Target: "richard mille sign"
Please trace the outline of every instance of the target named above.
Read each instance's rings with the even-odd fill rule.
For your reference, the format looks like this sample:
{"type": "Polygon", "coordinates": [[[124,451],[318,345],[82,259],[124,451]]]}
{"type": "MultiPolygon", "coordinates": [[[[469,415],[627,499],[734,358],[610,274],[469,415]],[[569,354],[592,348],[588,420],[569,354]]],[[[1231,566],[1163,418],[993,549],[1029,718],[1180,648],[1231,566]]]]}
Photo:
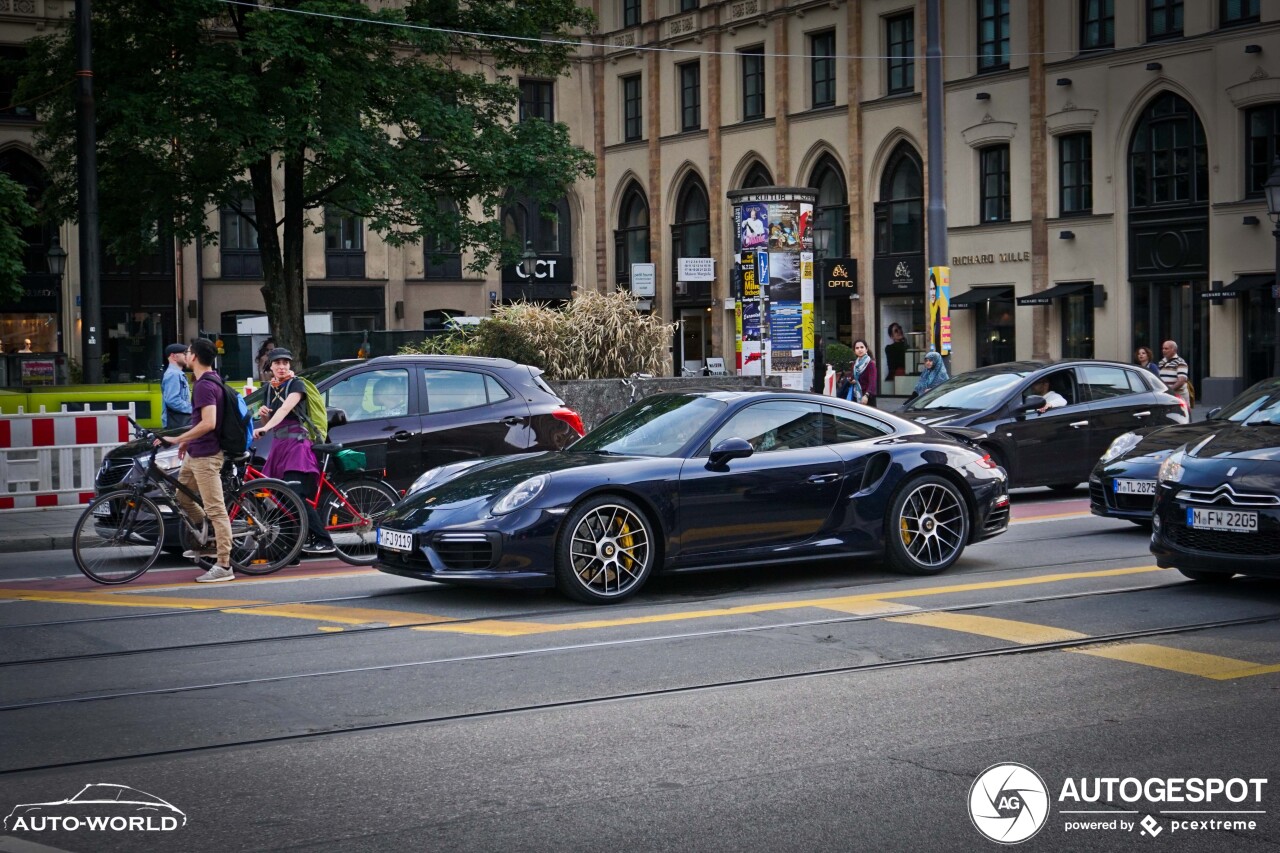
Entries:
{"type": "Polygon", "coordinates": [[[951,266],[957,266],[1014,262],[1026,262],[1031,260],[1031,254],[1028,250],[1020,252],[1009,252],[953,256],[951,266]]]}

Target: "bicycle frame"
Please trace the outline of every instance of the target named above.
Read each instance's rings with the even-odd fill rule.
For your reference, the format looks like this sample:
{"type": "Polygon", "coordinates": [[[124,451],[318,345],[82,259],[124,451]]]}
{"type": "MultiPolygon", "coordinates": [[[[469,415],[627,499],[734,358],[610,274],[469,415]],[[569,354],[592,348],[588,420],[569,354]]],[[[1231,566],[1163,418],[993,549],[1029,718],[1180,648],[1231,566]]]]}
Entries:
{"type": "MultiPolygon", "coordinates": [[[[363,516],[347,499],[346,495],[334,485],[327,475],[329,464],[330,454],[325,453],[320,469],[315,495],[311,497],[302,495],[303,499],[312,507],[319,510],[320,500],[326,489],[341,502],[343,506],[353,518],[358,519],[363,516]]],[[[265,474],[250,463],[246,462],[243,478],[245,482],[265,477],[265,474]]],[[[358,527],[361,522],[357,521],[341,524],[325,524],[325,530],[330,532],[341,531],[358,527]]]]}

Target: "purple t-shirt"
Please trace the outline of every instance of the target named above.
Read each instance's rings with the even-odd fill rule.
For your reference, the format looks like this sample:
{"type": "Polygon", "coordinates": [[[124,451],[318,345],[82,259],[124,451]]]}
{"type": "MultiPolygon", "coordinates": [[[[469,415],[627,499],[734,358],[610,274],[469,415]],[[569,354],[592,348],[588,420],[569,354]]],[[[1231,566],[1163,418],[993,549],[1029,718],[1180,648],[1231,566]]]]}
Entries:
{"type": "Polygon", "coordinates": [[[223,390],[218,374],[210,370],[194,383],[192,403],[192,425],[199,423],[203,416],[203,407],[213,405],[217,407],[217,413],[215,429],[190,442],[186,451],[193,457],[209,457],[221,452],[218,436],[223,417],[223,390]]]}

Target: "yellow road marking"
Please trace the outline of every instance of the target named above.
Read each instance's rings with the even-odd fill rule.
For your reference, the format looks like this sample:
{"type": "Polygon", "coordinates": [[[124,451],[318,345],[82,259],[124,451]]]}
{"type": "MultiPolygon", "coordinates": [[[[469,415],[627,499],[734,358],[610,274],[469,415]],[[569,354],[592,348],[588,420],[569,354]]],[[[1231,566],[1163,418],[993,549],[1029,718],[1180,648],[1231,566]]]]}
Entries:
{"type": "Polygon", "coordinates": [[[891,617],[884,621],[928,626],[989,637],[1025,645],[1086,639],[1089,635],[1074,631],[1026,622],[962,613],[934,612],[891,617]]]}
{"type": "Polygon", "coordinates": [[[1085,510],[1066,513],[1011,519],[1011,524],[1027,523],[1059,519],[1082,517],[1092,515],[1091,511],[1085,510]]]}
{"type": "Polygon", "coordinates": [[[104,592],[75,592],[42,590],[0,589],[0,598],[88,605],[100,605],[121,607],[162,608],[197,610],[218,610],[230,607],[241,607],[268,602],[238,599],[184,598],[157,596],[146,597],[104,592]]]}
{"type": "Polygon", "coordinates": [[[1067,650],[1076,653],[1132,663],[1218,680],[1227,680],[1258,675],[1280,672],[1280,664],[1261,664],[1215,655],[1185,650],[1153,644],[1135,643],[1131,644],[1104,645],[1067,650]]]}
{"type": "Polygon", "coordinates": [[[921,608],[912,605],[880,600],[871,600],[864,602],[860,602],[837,606],[827,606],[825,609],[861,616],[881,616],[916,611],[921,608]]]}
{"type": "Polygon", "coordinates": [[[390,610],[357,608],[323,605],[289,604],[276,606],[255,607],[251,609],[232,607],[225,609],[226,613],[260,616],[270,616],[351,625],[383,624],[394,626],[419,625],[425,622],[452,621],[449,617],[390,610]]]}

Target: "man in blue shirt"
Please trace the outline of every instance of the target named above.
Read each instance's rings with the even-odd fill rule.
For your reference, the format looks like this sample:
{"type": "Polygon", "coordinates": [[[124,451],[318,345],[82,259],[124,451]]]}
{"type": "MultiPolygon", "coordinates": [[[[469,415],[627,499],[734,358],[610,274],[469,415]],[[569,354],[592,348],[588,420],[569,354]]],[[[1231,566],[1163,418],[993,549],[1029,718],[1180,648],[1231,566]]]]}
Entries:
{"type": "Polygon", "coordinates": [[[190,425],[192,409],[190,389],[184,371],[187,364],[188,345],[177,343],[168,346],[165,351],[168,364],[162,378],[162,425],[166,428],[175,427],[186,427],[190,425]]]}

